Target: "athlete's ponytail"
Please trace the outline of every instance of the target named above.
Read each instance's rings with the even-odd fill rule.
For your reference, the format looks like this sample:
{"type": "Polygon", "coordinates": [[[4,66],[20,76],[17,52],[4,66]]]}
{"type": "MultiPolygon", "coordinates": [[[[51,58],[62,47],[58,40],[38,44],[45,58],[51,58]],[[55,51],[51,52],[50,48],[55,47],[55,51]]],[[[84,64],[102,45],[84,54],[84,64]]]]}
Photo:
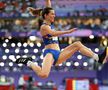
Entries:
{"type": "Polygon", "coordinates": [[[51,9],[52,10],[54,9],[50,7],[47,7],[43,9],[37,8],[37,9],[30,7],[27,8],[31,15],[36,16],[42,16],[43,19],[45,19],[45,14],[48,15],[51,9]]]}
{"type": "Polygon", "coordinates": [[[42,10],[43,9],[37,8],[37,9],[30,7],[27,8],[31,15],[36,16],[41,16],[42,10]]]}

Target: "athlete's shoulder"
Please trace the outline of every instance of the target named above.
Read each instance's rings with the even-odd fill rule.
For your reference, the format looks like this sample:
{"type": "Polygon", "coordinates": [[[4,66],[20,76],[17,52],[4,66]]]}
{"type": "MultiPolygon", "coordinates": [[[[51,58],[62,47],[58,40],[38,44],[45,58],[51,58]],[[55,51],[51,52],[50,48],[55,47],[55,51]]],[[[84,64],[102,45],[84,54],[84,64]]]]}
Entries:
{"type": "Polygon", "coordinates": [[[50,29],[51,27],[48,25],[43,24],[43,26],[42,24],[40,29],[42,30],[46,29],[50,29]]]}

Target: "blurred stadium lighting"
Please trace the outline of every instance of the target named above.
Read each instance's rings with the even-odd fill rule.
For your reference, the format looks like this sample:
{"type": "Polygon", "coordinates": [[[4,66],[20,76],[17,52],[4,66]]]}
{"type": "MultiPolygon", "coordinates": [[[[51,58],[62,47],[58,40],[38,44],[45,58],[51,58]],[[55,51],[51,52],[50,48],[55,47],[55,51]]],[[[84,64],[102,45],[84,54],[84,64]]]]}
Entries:
{"type": "Polygon", "coordinates": [[[11,59],[14,63],[16,60],[14,55],[10,55],[9,57],[10,61],[11,59]]]}
{"type": "Polygon", "coordinates": [[[102,65],[98,66],[98,70],[102,70],[102,66],[100,66],[102,65]]]}
{"type": "Polygon", "coordinates": [[[34,49],[34,53],[38,53],[38,49],[34,49]]]}
{"type": "Polygon", "coordinates": [[[88,66],[88,63],[87,62],[83,62],[83,66],[86,66],[84,67],[88,66]]]}
{"type": "Polygon", "coordinates": [[[36,59],[36,56],[34,55],[33,54],[32,59],[36,59]]]}
{"type": "Polygon", "coordinates": [[[27,43],[23,43],[23,47],[27,47],[27,43]]]}
{"type": "Polygon", "coordinates": [[[12,36],[9,36],[8,39],[12,39],[12,36]]]}
{"type": "Polygon", "coordinates": [[[64,65],[62,64],[62,63],[58,65],[60,66],[64,65]]]}
{"type": "Polygon", "coordinates": [[[99,52],[99,48],[95,48],[95,52],[99,52]]]}
{"type": "Polygon", "coordinates": [[[74,62],[74,66],[79,66],[79,62],[74,62]]]}
{"type": "Polygon", "coordinates": [[[15,43],[13,43],[12,42],[11,47],[15,47],[15,43]]]}
{"type": "Polygon", "coordinates": [[[90,35],[89,37],[90,39],[94,39],[94,35],[90,35]]]}
{"type": "Polygon", "coordinates": [[[71,66],[71,62],[66,62],[66,66],[71,66]]]}
{"type": "Polygon", "coordinates": [[[41,43],[39,42],[37,42],[37,46],[40,47],[41,47],[41,43]]]}
{"type": "Polygon", "coordinates": [[[17,55],[16,58],[17,59],[21,57],[20,55],[17,55]]]}
{"type": "Polygon", "coordinates": [[[26,49],[25,48],[24,53],[28,53],[29,51],[30,50],[26,49]]]}
{"type": "Polygon", "coordinates": [[[35,44],[31,42],[30,44],[29,42],[30,47],[33,47],[34,45],[35,44]]]}
{"type": "Polygon", "coordinates": [[[102,39],[105,39],[105,36],[102,36],[102,39]]]}
{"type": "Polygon", "coordinates": [[[6,78],[3,74],[1,77],[0,75],[0,82],[6,82],[6,78]]]}
{"type": "Polygon", "coordinates": [[[89,59],[89,63],[92,64],[94,64],[94,59],[90,58],[92,59],[89,59]]]}
{"type": "Polygon", "coordinates": [[[5,67],[5,71],[9,72],[9,67],[5,67]]]}
{"type": "Polygon", "coordinates": [[[18,47],[21,47],[22,45],[19,41],[17,44],[18,47]]]}
{"type": "Polygon", "coordinates": [[[24,58],[25,58],[28,56],[26,55],[21,56],[24,58]]]}
{"type": "Polygon", "coordinates": [[[1,62],[0,65],[2,67],[4,67],[4,62],[1,62]]]}
{"type": "Polygon", "coordinates": [[[14,72],[17,71],[17,67],[14,67],[13,70],[14,72]]]}
{"type": "Polygon", "coordinates": [[[7,44],[5,43],[4,42],[2,46],[4,47],[7,47],[7,44]]]}
{"type": "Polygon", "coordinates": [[[82,55],[78,55],[77,57],[79,60],[82,59],[82,55]]]}
{"type": "Polygon", "coordinates": [[[38,86],[42,86],[43,85],[42,82],[38,82],[37,84],[38,86]]]}
{"type": "Polygon", "coordinates": [[[4,55],[3,54],[2,59],[6,60],[8,58],[6,57],[8,56],[4,55]]]}
{"type": "Polygon", "coordinates": [[[9,66],[13,66],[13,62],[9,62],[9,66]]]}
{"type": "Polygon", "coordinates": [[[6,39],[5,42],[8,43],[9,41],[9,39],[6,39]]]}
{"type": "Polygon", "coordinates": [[[47,82],[47,84],[46,82],[47,86],[52,86],[54,84],[51,82],[47,82]]]}
{"type": "Polygon", "coordinates": [[[9,49],[5,49],[5,53],[9,53],[9,49]]]}
{"type": "Polygon", "coordinates": [[[22,64],[18,64],[19,67],[22,67],[24,65],[22,64]]]}
{"type": "Polygon", "coordinates": [[[31,36],[29,37],[30,41],[36,41],[36,36],[31,36]]]}
{"type": "Polygon", "coordinates": [[[19,48],[17,48],[16,50],[15,48],[15,53],[19,53],[19,48]]]}

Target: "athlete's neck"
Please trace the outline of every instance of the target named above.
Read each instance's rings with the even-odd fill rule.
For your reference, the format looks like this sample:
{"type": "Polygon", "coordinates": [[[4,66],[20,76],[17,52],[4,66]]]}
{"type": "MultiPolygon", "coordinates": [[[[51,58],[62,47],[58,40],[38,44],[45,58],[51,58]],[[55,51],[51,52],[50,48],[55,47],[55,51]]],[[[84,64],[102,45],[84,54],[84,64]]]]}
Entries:
{"type": "Polygon", "coordinates": [[[46,20],[45,19],[43,23],[48,24],[46,25],[51,25],[51,22],[46,20]]]}

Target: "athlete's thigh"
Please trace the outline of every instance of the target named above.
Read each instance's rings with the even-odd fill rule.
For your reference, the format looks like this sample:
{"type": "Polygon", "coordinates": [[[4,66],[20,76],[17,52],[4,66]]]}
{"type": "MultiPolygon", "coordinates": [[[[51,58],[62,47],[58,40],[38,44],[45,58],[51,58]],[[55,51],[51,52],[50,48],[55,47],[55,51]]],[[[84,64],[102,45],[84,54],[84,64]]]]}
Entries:
{"type": "Polygon", "coordinates": [[[72,44],[70,45],[63,49],[65,50],[61,51],[60,55],[56,64],[57,65],[63,62],[64,62],[74,54],[78,49],[75,45],[76,44],[72,44]]]}
{"type": "Polygon", "coordinates": [[[51,69],[51,67],[54,61],[53,56],[51,53],[49,53],[47,54],[46,55],[43,60],[42,66],[42,70],[44,73],[48,73],[48,75],[51,69]]]}

